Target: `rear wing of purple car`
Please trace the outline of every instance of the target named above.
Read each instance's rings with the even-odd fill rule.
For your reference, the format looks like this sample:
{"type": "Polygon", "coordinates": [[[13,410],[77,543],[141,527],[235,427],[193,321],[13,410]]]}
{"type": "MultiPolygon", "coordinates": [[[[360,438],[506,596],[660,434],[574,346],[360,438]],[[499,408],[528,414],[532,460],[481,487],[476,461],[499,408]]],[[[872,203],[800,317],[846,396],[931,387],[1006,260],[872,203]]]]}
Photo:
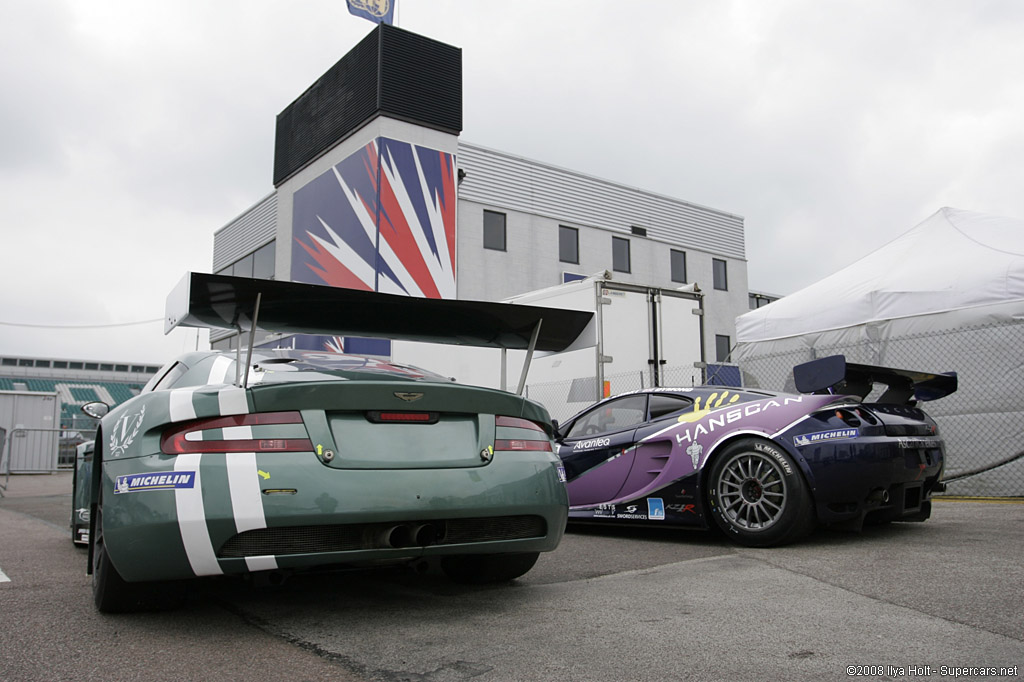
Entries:
{"type": "Polygon", "coordinates": [[[886,385],[886,390],[876,402],[892,404],[909,404],[912,400],[921,401],[935,400],[954,393],[959,386],[956,372],[930,373],[868,365],[848,363],[844,355],[835,355],[818,359],[795,366],[793,370],[796,389],[802,393],[831,393],[856,396],[864,400],[876,384],[886,385]]]}

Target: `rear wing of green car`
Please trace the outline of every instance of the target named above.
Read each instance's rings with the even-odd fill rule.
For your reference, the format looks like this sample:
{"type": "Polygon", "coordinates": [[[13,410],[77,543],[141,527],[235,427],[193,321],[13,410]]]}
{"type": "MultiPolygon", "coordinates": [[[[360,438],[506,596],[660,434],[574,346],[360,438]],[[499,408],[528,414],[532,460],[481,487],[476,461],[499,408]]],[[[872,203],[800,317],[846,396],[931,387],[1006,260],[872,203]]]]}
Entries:
{"type": "Polygon", "coordinates": [[[508,349],[527,350],[523,381],[534,351],[556,352],[596,345],[593,312],[484,301],[421,298],[310,284],[188,272],[166,299],[165,334],[177,327],[223,328],[250,332],[250,355],[255,328],[284,333],[300,333],[383,338],[508,349]]]}

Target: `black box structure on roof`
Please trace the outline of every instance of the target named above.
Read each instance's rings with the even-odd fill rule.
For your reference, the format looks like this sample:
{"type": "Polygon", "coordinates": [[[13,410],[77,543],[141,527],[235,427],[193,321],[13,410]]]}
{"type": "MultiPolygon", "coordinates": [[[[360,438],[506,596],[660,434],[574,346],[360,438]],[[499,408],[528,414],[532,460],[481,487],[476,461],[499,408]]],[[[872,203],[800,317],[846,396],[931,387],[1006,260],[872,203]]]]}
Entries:
{"type": "Polygon", "coordinates": [[[462,128],[462,66],[460,49],[387,24],[380,24],[283,111],[277,117],[273,183],[277,186],[338,142],[376,116],[381,115],[458,135],[462,128]]]}

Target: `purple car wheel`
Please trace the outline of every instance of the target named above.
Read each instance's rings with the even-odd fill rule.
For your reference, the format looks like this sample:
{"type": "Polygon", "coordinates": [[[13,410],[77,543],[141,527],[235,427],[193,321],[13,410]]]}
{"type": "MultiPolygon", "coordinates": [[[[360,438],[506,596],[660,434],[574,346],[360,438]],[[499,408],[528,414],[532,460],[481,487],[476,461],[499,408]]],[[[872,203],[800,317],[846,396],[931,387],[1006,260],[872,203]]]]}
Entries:
{"type": "Polygon", "coordinates": [[[771,442],[754,439],[745,439],[729,445],[716,459],[711,469],[709,481],[709,506],[717,525],[738,543],[750,546],[768,546],[791,542],[807,534],[815,525],[813,509],[807,487],[795,462],[786,452],[771,442]]]}

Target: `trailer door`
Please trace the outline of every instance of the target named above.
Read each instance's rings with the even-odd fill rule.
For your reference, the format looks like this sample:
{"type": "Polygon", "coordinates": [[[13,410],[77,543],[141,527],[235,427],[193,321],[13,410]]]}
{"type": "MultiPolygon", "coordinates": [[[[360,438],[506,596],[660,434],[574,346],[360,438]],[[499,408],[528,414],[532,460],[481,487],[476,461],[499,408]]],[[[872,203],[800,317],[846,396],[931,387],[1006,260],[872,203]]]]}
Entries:
{"type": "Polygon", "coordinates": [[[702,317],[699,313],[701,308],[699,299],[678,292],[662,291],[657,296],[656,336],[658,353],[657,359],[657,386],[688,386],[699,385],[703,382],[702,371],[693,365],[704,361],[702,349],[702,317]]]}

